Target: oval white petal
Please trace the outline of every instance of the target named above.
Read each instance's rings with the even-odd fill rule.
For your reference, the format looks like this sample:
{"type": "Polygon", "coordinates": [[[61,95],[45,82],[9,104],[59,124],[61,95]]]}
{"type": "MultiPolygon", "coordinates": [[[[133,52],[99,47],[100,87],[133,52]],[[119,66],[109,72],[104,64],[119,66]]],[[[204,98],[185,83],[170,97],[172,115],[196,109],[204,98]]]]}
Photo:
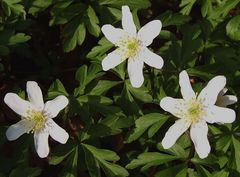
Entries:
{"type": "Polygon", "coordinates": [[[177,140],[189,127],[190,126],[190,122],[183,119],[179,119],[181,120],[178,120],[169,128],[164,137],[162,141],[162,144],[163,148],[167,149],[171,147],[175,144],[177,140]]]}
{"type": "Polygon", "coordinates": [[[133,35],[136,35],[136,27],[133,20],[132,14],[128,6],[122,6],[122,26],[124,30],[125,31],[133,35]]]}
{"type": "Polygon", "coordinates": [[[144,81],[143,70],[143,66],[144,62],[142,60],[135,58],[137,59],[129,58],[128,63],[128,71],[129,77],[131,84],[133,87],[138,88],[142,86],[140,85],[142,85],[144,81]]]}
{"type": "Polygon", "coordinates": [[[182,99],[177,99],[170,97],[164,97],[160,102],[160,107],[166,111],[170,113],[179,118],[185,118],[183,117],[184,115],[184,111],[185,113],[186,109],[184,105],[184,100],[182,99]]]}
{"type": "Polygon", "coordinates": [[[41,89],[40,88],[36,82],[34,81],[29,81],[28,80],[26,88],[27,87],[28,98],[31,104],[33,104],[38,110],[42,110],[44,107],[44,103],[41,89]]]}
{"type": "Polygon", "coordinates": [[[62,128],[58,125],[51,119],[48,119],[48,124],[47,122],[48,128],[49,133],[52,138],[60,143],[65,144],[67,141],[69,137],[68,133],[62,128]]]}
{"type": "Polygon", "coordinates": [[[209,123],[233,123],[231,122],[235,121],[236,115],[235,111],[231,109],[222,107],[219,107],[214,105],[212,106],[206,110],[207,112],[206,116],[204,117],[204,121],[205,120],[209,123]]]}
{"type": "Polygon", "coordinates": [[[217,76],[212,79],[211,79],[207,85],[200,93],[198,97],[198,100],[200,100],[204,103],[206,104],[213,105],[216,103],[218,95],[222,90],[225,87],[226,83],[226,78],[223,76],[217,76]]]}
{"type": "Polygon", "coordinates": [[[43,109],[44,115],[48,118],[53,118],[57,116],[60,111],[66,107],[68,103],[68,99],[64,96],[62,95],[60,96],[59,96],[52,100],[45,103],[44,110],[43,109]]]}
{"type": "Polygon", "coordinates": [[[12,93],[7,93],[4,98],[4,101],[12,110],[18,114],[23,117],[27,117],[28,115],[28,111],[33,109],[33,107],[31,103],[25,100],[24,100],[17,95],[18,94],[12,93]]]}
{"type": "Polygon", "coordinates": [[[103,33],[108,40],[114,44],[116,44],[123,36],[124,38],[124,36],[126,32],[125,33],[122,29],[113,27],[112,25],[104,25],[101,29],[103,33]]]}
{"type": "Polygon", "coordinates": [[[160,69],[163,67],[164,62],[161,56],[158,55],[154,53],[147,48],[144,48],[142,52],[141,53],[142,56],[141,56],[144,62],[148,65],[155,68],[160,69]]]}
{"type": "Polygon", "coordinates": [[[38,131],[40,132],[35,132],[34,135],[34,140],[35,148],[39,157],[44,158],[48,156],[49,152],[49,147],[48,140],[49,134],[45,131],[38,131]]]}
{"type": "Polygon", "coordinates": [[[181,88],[181,93],[184,99],[186,100],[195,99],[196,97],[196,95],[192,88],[189,77],[186,71],[185,70],[183,71],[179,74],[179,84],[181,88]]]}
{"type": "Polygon", "coordinates": [[[149,46],[153,41],[154,38],[158,36],[161,30],[162,26],[162,24],[160,20],[154,20],[150,22],[145,25],[139,30],[138,35],[139,39],[142,41],[145,46],[149,46]]]}
{"type": "Polygon", "coordinates": [[[33,128],[34,126],[34,122],[24,119],[20,121],[15,124],[11,125],[7,130],[6,132],[6,136],[9,141],[15,140],[25,133],[26,133],[30,132],[33,128]]]}
{"type": "Polygon", "coordinates": [[[190,135],[195,147],[195,149],[200,158],[206,158],[210,152],[211,148],[207,137],[208,131],[208,127],[205,121],[201,121],[201,122],[196,123],[192,125],[190,131],[190,135]]]}
{"type": "Polygon", "coordinates": [[[102,61],[102,66],[104,71],[106,71],[115,67],[124,61],[126,58],[122,52],[120,51],[122,50],[117,49],[107,55],[102,61]]]}

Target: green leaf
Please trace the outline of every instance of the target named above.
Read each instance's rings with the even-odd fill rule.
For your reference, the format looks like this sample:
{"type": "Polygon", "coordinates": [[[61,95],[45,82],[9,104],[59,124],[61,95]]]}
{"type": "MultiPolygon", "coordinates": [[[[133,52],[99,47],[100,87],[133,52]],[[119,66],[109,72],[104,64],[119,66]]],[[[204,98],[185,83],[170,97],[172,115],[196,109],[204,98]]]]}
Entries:
{"type": "Polygon", "coordinates": [[[169,155],[161,153],[155,152],[146,152],[141,154],[137,157],[138,158],[133,160],[125,167],[128,169],[134,169],[138,167],[143,166],[141,169],[141,170],[145,170],[153,166],[157,166],[165,163],[170,161],[178,159],[176,156],[169,155]]]}
{"type": "Polygon", "coordinates": [[[89,68],[85,65],[81,66],[77,71],[75,75],[75,79],[79,81],[80,86],[76,89],[75,88],[74,95],[77,96],[83,94],[85,90],[85,87],[93,80],[103,75],[105,73],[101,71],[103,70],[102,69],[100,65],[92,64],[89,68]]]}
{"type": "MultiPolygon", "coordinates": [[[[103,149],[99,149],[93,146],[85,144],[82,144],[83,147],[85,152],[88,151],[95,159],[95,164],[96,162],[97,161],[100,166],[108,177],[115,177],[113,176],[120,177],[124,177],[129,175],[127,171],[122,167],[116,164],[108,162],[109,161],[117,161],[119,160],[119,156],[114,152],[109,150],[103,149]]],[[[91,164],[88,164],[88,168],[90,165],[91,164]]],[[[94,159],[90,160],[93,161],[93,160],[94,159]]],[[[92,168],[89,169],[92,170],[92,168]]],[[[96,168],[96,164],[95,165],[96,168]]]]}
{"type": "Polygon", "coordinates": [[[122,6],[127,4],[131,9],[135,9],[148,8],[151,4],[149,0],[99,0],[99,4],[102,5],[112,5],[110,6],[121,8],[122,6]]]}
{"type": "Polygon", "coordinates": [[[183,15],[179,13],[174,13],[171,11],[167,11],[165,12],[159,16],[160,21],[161,20],[163,27],[171,26],[172,25],[179,26],[184,24],[190,21],[191,19],[191,17],[186,15],[183,15]]]}
{"type": "Polygon", "coordinates": [[[234,158],[236,165],[236,169],[239,173],[240,171],[240,150],[239,152],[240,146],[240,141],[233,136],[232,137],[232,141],[234,149],[235,158],[234,158]]]}
{"type": "Polygon", "coordinates": [[[1,45],[0,46],[0,56],[4,56],[9,54],[10,51],[8,47],[1,45]]]}
{"type": "Polygon", "coordinates": [[[85,25],[82,20],[80,16],[77,17],[69,23],[68,23],[64,29],[63,35],[64,37],[64,43],[63,47],[65,52],[69,52],[75,49],[77,45],[81,45],[84,42],[86,34],[86,30],[85,25]]]}
{"type": "Polygon", "coordinates": [[[31,7],[29,8],[28,13],[29,13],[33,15],[38,15],[36,14],[44,10],[50,6],[51,4],[52,6],[53,0],[48,0],[44,1],[40,0],[32,0],[28,1],[29,4],[27,5],[31,7]]]}
{"type": "Polygon", "coordinates": [[[136,120],[135,124],[136,128],[134,128],[133,132],[130,134],[126,141],[128,143],[129,143],[136,140],[150,127],[148,134],[151,138],[155,132],[165,123],[168,118],[168,116],[162,114],[156,113],[151,113],[140,117],[140,118],[136,120]],[[157,124],[157,128],[155,127],[157,124]],[[155,128],[152,128],[153,127],[155,128]]]}
{"type": "Polygon", "coordinates": [[[195,4],[196,0],[182,0],[180,4],[181,9],[182,8],[180,12],[184,15],[189,15],[194,4],[195,4]]]}
{"type": "Polygon", "coordinates": [[[171,176],[177,177],[178,174],[178,177],[186,177],[187,175],[187,168],[185,164],[180,164],[166,169],[164,169],[162,170],[157,172],[154,176],[157,177],[161,177],[165,176],[168,177],[166,176],[173,177],[171,176]],[[180,176],[179,173],[183,173],[182,171],[184,170],[186,175],[185,176],[183,175],[180,176]]]}
{"type": "Polygon", "coordinates": [[[239,42],[240,38],[240,15],[238,15],[236,16],[229,21],[226,27],[226,31],[228,36],[232,39],[234,40],[238,40],[239,42]]]}
{"type": "Polygon", "coordinates": [[[150,96],[149,91],[146,87],[142,86],[140,88],[136,88],[132,87],[133,86],[129,83],[131,82],[126,82],[126,84],[127,88],[134,97],[143,102],[147,103],[151,103],[153,99],[151,95],[150,96]]]}
{"type": "Polygon", "coordinates": [[[88,94],[93,95],[104,95],[108,90],[117,85],[121,83],[122,82],[116,81],[101,80],[97,81],[94,85],[96,86],[92,88],[88,93],[88,94]]]}
{"type": "Polygon", "coordinates": [[[24,7],[21,3],[21,0],[2,0],[3,6],[4,9],[3,9],[7,16],[10,16],[11,14],[15,14],[19,16],[20,15],[24,17],[25,18],[26,13],[24,9],[24,7]]]}
{"type": "Polygon", "coordinates": [[[58,79],[56,79],[51,85],[49,88],[48,93],[48,97],[49,99],[54,98],[60,95],[63,95],[68,96],[68,95],[67,91],[66,91],[64,86],[60,80],[58,79]]]}
{"type": "Polygon", "coordinates": [[[71,153],[66,162],[66,167],[62,170],[63,174],[62,173],[61,177],[75,177],[77,176],[78,166],[78,146],[76,146],[74,150],[71,153]]]}
{"type": "Polygon", "coordinates": [[[206,17],[207,15],[212,13],[212,1],[210,0],[203,0],[201,9],[201,13],[203,17],[206,17]]]}
{"type": "Polygon", "coordinates": [[[91,34],[96,37],[98,37],[100,33],[100,28],[98,24],[99,24],[99,20],[94,10],[91,6],[89,6],[86,13],[87,13],[87,17],[84,21],[89,32],[91,34]]]}
{"type": "Polygon", "coordinates": [[[24,177],[22,176],[27,177],[36,177],[40,175],[42,170],[40,168],[36,168],[22,167],[17,167],[19,168],[14,168],[16,169],[12,170],[9,176],[10,177],[24,177]]]}
{"type": "Polygon", "coordinates": [[[114,45],[105,38],[102,38],[98,43],[98,45],[92,48],[90,52],[88,53],[86,57],[90,59],[95,60],[101,61],[101,59],[105,56],[107,51],[111,49],[114,45]]]}

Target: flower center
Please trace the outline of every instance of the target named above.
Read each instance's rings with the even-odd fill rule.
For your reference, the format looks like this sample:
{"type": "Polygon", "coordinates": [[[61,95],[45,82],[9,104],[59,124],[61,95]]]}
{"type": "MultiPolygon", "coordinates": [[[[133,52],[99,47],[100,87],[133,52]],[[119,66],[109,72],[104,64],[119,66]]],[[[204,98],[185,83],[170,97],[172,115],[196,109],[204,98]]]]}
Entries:
{"type": "Polygon", "coordinates": [[[32,130],[30,131],[33,133],[40,130],[40,129],[44,128],[46,120],[46,119],[42,112],[40,111],[29,111],[29,113],[27,119],[29,119],[29,120],[34,122],[34,126],[32,130]]]}
{"type": "Polygon", "coordinates": [[[141,41],[136,38],[137,37],[132,37],[128,35],[127,35],[125,36],[123,37],[125,38],[121,38],[116,44],[119,48],[123,59],[129,58],[130,57],[134,57],[138,54],[141,47],[141,41]]]}
{"type": "Polygon", "coordinates": [[[186,117],[189,118],[187,119],[194,123],[196,123],[206,114],[204,110],[204,105],[200,102],[193,100],[195,101],[190,101],[188,104],[187,112],[186,115],[187,113],[186,117]]]}

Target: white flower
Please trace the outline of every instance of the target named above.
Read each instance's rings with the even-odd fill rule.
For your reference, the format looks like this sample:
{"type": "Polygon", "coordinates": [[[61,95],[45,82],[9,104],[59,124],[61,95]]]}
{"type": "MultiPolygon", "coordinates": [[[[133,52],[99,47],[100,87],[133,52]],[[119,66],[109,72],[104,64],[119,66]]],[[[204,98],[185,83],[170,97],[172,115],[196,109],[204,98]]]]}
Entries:
{"type": "Polygon", "coordinates": [[[199,95],[194,92],[191,86],[188,75],[186,71],[182,71],[179,76],[179,84],[181,88],[183,99],[175,99],[170,97],[166,97],[161,100],[160,105],[165,111],[169,112],[180,119],[175,122],[169,129],[166,133],[164,139],[162,140],[162,144],[165,149],[167,149],[174,145],[178,138],[190,127],[190,136],[194,144],[196,151],[200,158],[206,158],[210,152],[210,145],[207,136],[208,132],[208,128],[207,123],[232,123],[235,119],[236,115],[234,110],[227,108],[220,107],[215,105],[218,95],[224,87],[226,83],[226,78],[223,76],[217,76],[210,80],[206,87],[201,91],[199,95]]]}
{"type": "Polygon", "coordinates": [[[154,20],[148,23],[144,26],[137,32],[136,27],[134,23],[132,15],[128,6],[122,6],[122,25],[123,29],[113,27],[113,26],[108,24],[103,26],[101,29],[107,39],[114,44],[118,48],[112,52],[108,54],[106,58],[103,59],[102,64],[103,70],[107,71],[108,70],[113,68],[128,58],[129,58],[128,63],[128,70],[130,81],[133,87],[137,88],[141,86],[144,80],[143,73],[143,68],[144,62],[150,66],[156,68],[161,69],[164,63],[162,58],[156,54],[150,51],[147,47],[152,43],[153,39],[159,35],[162,25],[160,20],[154,20]]]}
{"type": "Polygon", "coordinates": [[[237,102],[237,97],[233,95],[224,95],[228,90],[229,89],[225,88],[218,94],[217,102],[216,100],[216,105],[222,107],[227,107],[229,105],[233,104],[237,102]]]}
{"type": "Polygon", "coordinates": [[[68,133],[54,122],[52,118],[56,117],[59,112],[64,108],[65,108],[68,103],[68,99],[64,96],[59,96],[52,100],[47,102],[44,104],[42,93],[40,88],[36,82],[32,81],[28,81],[26,87],[27,87],[28,101],[21,99],[17,94],[13,93],[7,93],[4,99],[5,103],[14,111],[21,116],[21,120],[17,123],[10,126],[6,132],[7,139],[11,141],[16,139],[25,133],[34,133],[34,141],[36,150],[40,158],[48,157],[46,156],[49,154],[49,150],[48,139],[49,135],[55,140],[65,145],[69,137],[68,133]]]}

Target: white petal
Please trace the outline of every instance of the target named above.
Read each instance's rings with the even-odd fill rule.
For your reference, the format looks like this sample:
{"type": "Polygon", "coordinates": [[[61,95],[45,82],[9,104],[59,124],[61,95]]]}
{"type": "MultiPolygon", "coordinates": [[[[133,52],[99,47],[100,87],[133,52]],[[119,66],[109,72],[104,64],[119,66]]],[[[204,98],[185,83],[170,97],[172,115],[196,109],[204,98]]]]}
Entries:
{"type": "Polygon", "coordinates": [[[208,127],[205,121],[201,121],[203,122],[199,122],[192,125],[190,131],[190,135],[195,147],[195,149],[200,158],[206,158],[210,152],[211,148],[207,137],[208,131],[208,127]]]}
{"type": "Polygon", "coordinates": [[[237,102],[237,97],[233,95],[225,95],[220,97],[219,98],[219,95],[216,103],[217,106],[226,107],[229,105],[231,105],[237,102]]]}
{"type": "Polygon", "coordinates": [[[144,81],[143,70],[143,66],[144,62],[142,60],[135,58],[137,59],[131,58],[129,58],[128,63],[128,72],[131,84],[133,87],[138,88],[142,86],[140,85],[142,85],[144,81]]]}
{"type": "Polygon", "coordinates": [[[184,118],[184,113],[186,109],[185,107],[184,100],[182,99],[177,99],[170,97],[164,97],[160,102],[160,107],[166,111],[170,113],[179,118],[184,118]]]}
{"type": "Polygon", "coordinates": [[[33,107],[31,103],[25,100],[24,100],[17,95],[18,94],[12,93],[7,93],[4,98],[4,102],[15,112],[21,116],[26,117],[27,117],[28,113],[27,113],[28,111],[33,109],[33,107]]]}
{"type": "Polygon", "coordinates": [[[49,133],[52,138],[60,143],[65,144],[67,141],[69,137],[68,133],[62,128],[55,123],[52,119],[48,119],[48,124],[47,122],[49,133]]]}
{"type": "Polygon", "coordinates": [[[120,49],[117,49],[107,55],[102,61],[102,66],[104,71],[106,71],[115,67],[124,61],[126,58],[122,53],[120,49]]]}
{"type": "Polygon", "coordinates": [[[145,46],[149,46],[153,41],[154,38],[158,36],[161,30],[162,26],[162,24],[160,20],[154,20],[150,22],[145,25],[139,30],[138,35],[138,36],[145,46]]]}
{"type": "Polygon", "coordinates": [[[122,26],[124,30],[125,31],[131,34],[136,35],[136,27],[133,20],[132,13],[131,14],[130,10],[128,6],[122,6],[122,26]]]}
{"type": "Polygon", "coordinates": [[[25,133],[26,133],[30,132],[33,128],[34,126],[34,122],[29,121],[29,120],[24,119],[20,121],[15,124],[12,125],[7,129],[6,134],[7,139],[11,141],[14,140],[15,140],[25,133]]]}
{"type": "Polygon", "coordinates": [[[32,81],[28,81],[27,84],[27,88],[28,98],[31,104],[33,104],[38,110],[42,110],[44,107],[44,103],[41,89],[40,88],[36,82],[32,81]]]}
{"type": "Polygon", "coordinates": [[[61,95],[50,101],[46,102],[45,106],[43,111],[45,116],[48,118],[53,118],[57,116],[60,111],[66,107],[68,103],[68,99],[65,96],[61,95]]]}
{"type": "Polygon", "coordinates": [[[154,53],[147,48],[144,48],[142,52],[142,56],[140,57],[142,57],[144,62],[150,66],[155,68],[160,69],[163,67],[164,62],[161,56],[158,55],[154,53]]]}
{"type": "Polygon", "coordinates": [[[183,71],[179,74],[179,84],[181,88],[181,93],[184,99],[186,100],[195,99],[196,97],[196,95],[192,88],[189,77],[186,71],[185,70],[183,71]]]}
{"type": "Polygon", "coordinates": [[[212,79],[211,79],[207,85],[200,93],[198,97],[198,100],[201,100],[203,103],[211,105],[214,105],[216,102],[218,95],[222,90],[225,87],[226,83],[226,78],[223,76],[217,76],[212,79]]]}
{"type": "Polygon", "coordinates": [[[127,33],[122,30],[123,29],[113,27],[112,25],[104,25],[101,29],[103,33],[108,40],[114,44],[115,44],[127,33]]]}
{"type": "Polygon", "coordinates": [[[167,149],[173,146],[176,142],[179,137],[189,128],[190,124],[190,122],[183,119],[179,119],[181,120],[178,120],[169,128],[164,137],[162,141],[162,145],[164,149],[167,149]]]}
{"type": "Polygon", "coordinates": [[[210,107],[209,107],[207,111],[207,115],[204,118],[207,122],[212,123],[233,123],[231,122],[235,121],[236,115],[235,111],[231,109],[222,107],[219,107],[214,105],[210,107]]]}
{"type": "Polygon", "coordinates": [[[44,158],[48,156],[49,152],[49,147],[48,140],[49,134],[45,131],[41,131],[39,132],[35,132],[34,135],[34,140],[35,148],[39,156],[39,157],[44,158]]]}

